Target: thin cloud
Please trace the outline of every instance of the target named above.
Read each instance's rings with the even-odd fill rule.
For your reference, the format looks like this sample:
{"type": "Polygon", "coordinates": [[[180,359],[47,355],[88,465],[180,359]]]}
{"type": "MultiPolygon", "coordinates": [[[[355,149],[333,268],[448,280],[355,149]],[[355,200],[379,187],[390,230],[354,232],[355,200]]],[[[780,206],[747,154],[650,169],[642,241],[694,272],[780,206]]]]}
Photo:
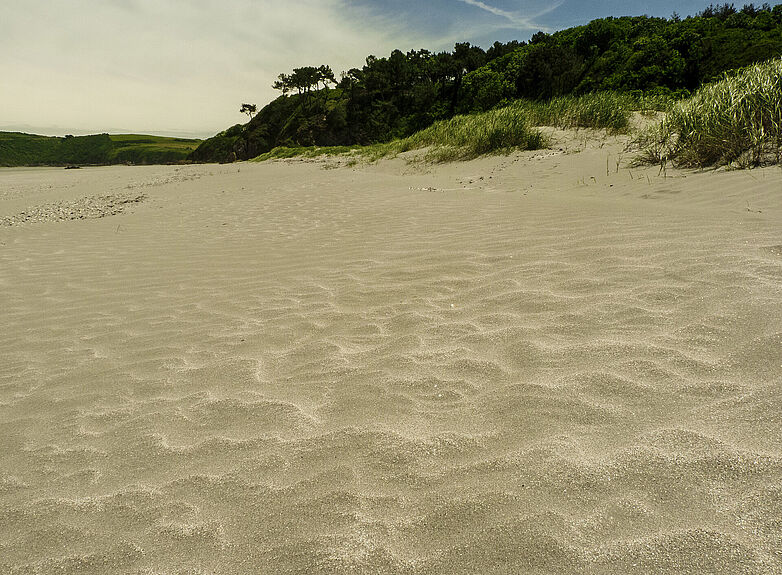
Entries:
{"type": "Polygon", "coordinates": [[[545,9],[530,16],[526,17],[518,13],[505,10],[487,4],[479,0],[457,0],[477,8],[494,15],[505,19],[522,28],[529,29],[540,29],[548,32],[548,28],[535,23],[534,19],[544,15],[558,8],[563,1],[555,2],[545,9]]]}

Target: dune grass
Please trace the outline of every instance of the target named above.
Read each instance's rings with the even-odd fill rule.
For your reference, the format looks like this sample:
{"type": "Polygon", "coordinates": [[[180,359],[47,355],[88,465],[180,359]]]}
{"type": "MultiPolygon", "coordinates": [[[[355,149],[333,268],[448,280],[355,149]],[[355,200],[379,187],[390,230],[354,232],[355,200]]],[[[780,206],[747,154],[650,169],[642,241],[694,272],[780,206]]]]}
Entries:
{"type": "Polygon", "coordinates": [[[596,92],[577,96],[570,95],[556,98],[543,102],[522,101],[515,104],[525,110],[531,122],[537,125],[553,126],[561,128],[580,128],[603,129],[613,133],[623,133],[629,131],[631,112],[644,109],[644,102],[628,94],[613,92],[596,92]]]}
{"type": "Polygon", "coordinates": [[[535,126],[550,126],[564,128],[604,129],[612,133],[625,133],[629,131],[632,112],[651,109],[656,110],[666,109],[670,102],[665,98],[639,98],[631,95],[612,92],[599,92],[575,96],[566,96],[543,102],[520,100],[507,106],[485,112],[458,116],[438,122],[408,137],[369,146],[325,147],[278,147],[254,159],[256,161],[296,157],[312,157],[328,155],[349,154],[358,159],[371,161],[409,151],[426,149],[424,160],[442,162],[472,159],[483,155],[508,153],[514,150],[527,150],[545,148],[548,144],[547,138],[535,126]]]}
{"type": "Polygon", "coordinates": [[[630,131],[632,113],[636,111],[665,111],[672,105],[672,100],[663,96],[637,97],[633,95],[614,92],[596,92],[577,96],[563,96],[543,102],[519,100],[505,107],[482,113],[456,117],[433,125],[407,138],[386,144],[386,151],[396,153],[413,149],[430,148],[427,158],[439,161],[469,159],[486,154],[505,153],[515,150],[539,149],[548,146],[546,138],[535,126],[546,126],[572,128],[603,129],[611,133],[626,133],[630,131]]]}
{"type": "Polygon", "coordinates": [[[404,152],[410,150],[428,148],[427,159],[441,162],[470,159],[487,154],[505,153],[520,149],[524,150],[544,148],[547,142],[541,132],[531,127],[526,110],[516,105],[477,114],[458,116],[437,123],[406,138],[388,144],[390,152],[404,152]]]}
{"type": "Polygon", "coordinates": [[[702,88],[691,97],[672,107],[664,119],[641,134],[636,141],[641,149],[640,160],[648,163],[671,164],[692,167],[731,165],[747,167],[780,162],[782,154],[782,57],[728,73],[720,80],[702,88]]]}
{"type": "Polygon", "coordinates": [[[323,156],[329,156],[348,155],[358,153],[365,147],[359,146],[304,146],[292,147],[278,146],[269,151],[254,158],[250,161],[256,162],[260,162],[273,159],[286,159],[295,157],[312,158],[323,156]]]}
{"type": "Polygon", "coordinates": [[[368,146],[324,147],[279,147],[257,157],[253,161],[298,157],[311,157],[344,154],[369,162],[413,150],[427,149],[425,156],[426,161],[443,162],[468,159],[492,153],[507,153],[514,149],[537,149],[545,146],[545,139],[539,131],[530,127],[525,112],[517,108],[509,107],[478,114],[459,116],[435,123],[431,126],[408,137],[368,146]]]}

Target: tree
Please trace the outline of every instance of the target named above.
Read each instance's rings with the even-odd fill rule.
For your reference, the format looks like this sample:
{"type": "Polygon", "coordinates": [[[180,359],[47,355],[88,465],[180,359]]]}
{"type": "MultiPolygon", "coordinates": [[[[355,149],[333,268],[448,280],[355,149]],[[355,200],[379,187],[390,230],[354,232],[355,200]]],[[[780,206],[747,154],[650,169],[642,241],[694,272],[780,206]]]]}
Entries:
{"type": "Polygon", "coordinates": [[[257,111],[257,106],[254,104],[243,103],[239,111],[248,115],[251,120],[253,116],[257,111]]]}
{"type": "Polygon", "coordinates": [[[284,97],[290,91],[293,86],[291,76],[281,73],[276,81],[272,85],[273,89],[282,91],[284,97]]]}
{"type": "Polygon", "coordinates": [[[637,40],[633,46],[633,54],[628,58],[625,73],[625,89],[653,90],[658,87],[664,87],[672,90],[685,86],[686,62],[677,50],[671,47],[662,36],[649,36],[637,40]]]}
{"type": "Polygon", "coordinates": [[[300,68],[295,68],[291,74],[280,74],[277,81],[273,83],[272,87],[283,92],[284,95],[294,89],[300,94],[308,95],[312,89],[320,89],[320,84],[323,84],[323,89],[328,88],[328,83],[337,84],[332,68],[326,65],[318,67],[309,66],[300,68]]]}
{"type": "Polygon", "coordinates": [[[323,65],[317,68],[316,82],[316,86],[319,83],[323,83],[323,87],[324,89],[328,88],[329,83],[337,85],[337,82],[335,76],[329,65],[323,65]]]}

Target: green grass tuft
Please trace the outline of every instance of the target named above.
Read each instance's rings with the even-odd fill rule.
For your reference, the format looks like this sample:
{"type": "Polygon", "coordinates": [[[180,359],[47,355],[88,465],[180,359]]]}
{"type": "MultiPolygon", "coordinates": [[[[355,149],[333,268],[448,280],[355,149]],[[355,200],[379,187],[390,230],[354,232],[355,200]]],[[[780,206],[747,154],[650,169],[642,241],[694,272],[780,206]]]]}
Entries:
{"type": "Polygon", "coordinates": [[[580,128],[605,129],[614,133],[626,132],[629,128],[631,112],[639,108],[639,102],[630,95],[611,92],[598,92],[577,96],[563,96],[544,102],[533,102],[525,101],[515,104],[526,109],[531,121],[536,125],[556,126],[562,128],[580,128]]]}
{"type": "Polygon", "coordinates": [[[537,130],[531,128],[525,110],[515,106],[511,106],[481,113],[454,117],[448,120],[441,121],[407,138],[388,144],[389,152],[402,152],[410,150],[428,148],[427,158],[439,162],[470,159],[489,154],[506,153],[519,149],[526,150],[543,148],[546,144],[544,136],[537,130]]]}
{"type": "Polygon", "coordinates": [[[639,159],[644,162],[664,164],[668,162],[683,166],[700,167],[733,164],[739,167],[757,166],[766,163],[779,163],[782,155],[782,57],[727,73],[722,79],[702,88],[690,98],[674,106],[663,120],[640,135],[637,141],[642,150],[639,159]]]}
{"type": "Polygon", "coordinates": [[[292,147],[278,146],[269,151],[254,158],[250,161],[259,162],[274,159],[286,159],[296,157],[313,158],[321,156],[328,156],[347,155],[352,154],[360,150],[361,146],[336,146],[320,147],[316,146],[302,147],[292,147]]]}
{"type": "Polygon", "coordinates": [[[531,122],[536,125],[552,126],[562,128],[577,128],[604,129],[612,134],[630,133],[632,112],[638,112],[647,115],[670,109],[674,102],[670,97],[662,95],[646,95],[605,91],[589,93],[578,96],[569,95],[555,98],[545,102],[521,101],[513,104],[525,108],[531,122]]]}

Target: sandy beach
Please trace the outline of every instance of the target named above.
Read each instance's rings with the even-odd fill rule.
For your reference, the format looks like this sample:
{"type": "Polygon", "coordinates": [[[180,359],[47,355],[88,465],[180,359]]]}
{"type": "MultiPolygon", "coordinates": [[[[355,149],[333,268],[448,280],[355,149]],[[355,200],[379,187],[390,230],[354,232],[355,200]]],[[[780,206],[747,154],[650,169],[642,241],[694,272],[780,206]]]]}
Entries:
{"type": "Polygon", "coordinates": [[[782,574],[782,169],[695,171],[630,166],[623,139],[582,132],[553,132],[553,148],[445,165],[408,164],[404,158],[351,166],[339,160],[177,166],[10,169],[0,171],[0,574],[246,574],[250,573],[559,574],[782,574]]]}

